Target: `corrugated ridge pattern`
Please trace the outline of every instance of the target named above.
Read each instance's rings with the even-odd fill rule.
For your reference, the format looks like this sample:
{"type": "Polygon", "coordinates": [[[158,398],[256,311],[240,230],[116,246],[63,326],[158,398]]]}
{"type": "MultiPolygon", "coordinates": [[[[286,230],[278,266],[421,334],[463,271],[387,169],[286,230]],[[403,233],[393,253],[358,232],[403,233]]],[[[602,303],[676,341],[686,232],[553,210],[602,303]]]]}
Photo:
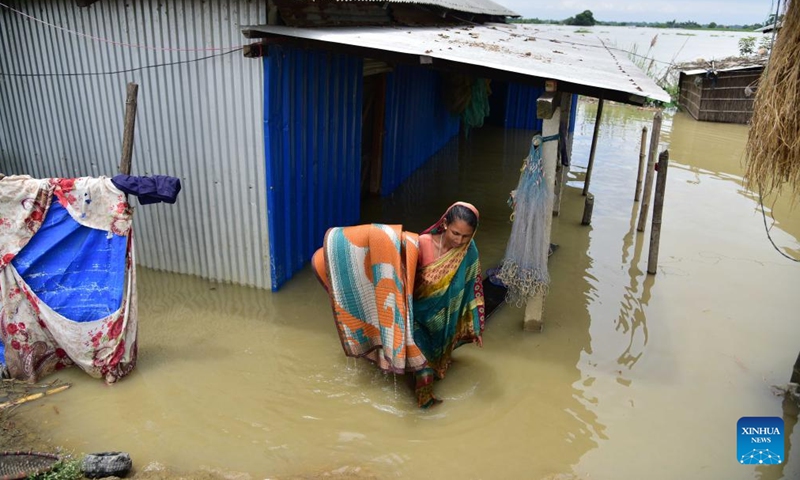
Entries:
{"type": "Polygon", "coordinates": [[[264,60],[264,130],[266,151],[272,288],[276,290],[305,265],[322,242],[326,230],[333,226],[343,226],[357,223],[360,215],[361,121],[363,78],[363,59],[344,55],[276,46],[270,46],[268,55],[264,60]]]}
{"type": "MultiPolygon", "coordinates": [[[[6,173],[29,174],[36,177],[110,176],[118,172],[127,81],[140,84],[132,172],[138,175],[164,174],[182,178],[183,190],[176,205],[147,205],[136,210],[137,262],[147,267],[269,289],[264,163],[261,123],[262,71],[260,61],[243,58],[239,52],[207,60],[113,75],[62,77],[0,77],[0,167],[6,173]]],[[[234,0],[218,2],[171,1],[129,2],[104,0],[84,9],[63,1],[15,1],[15,8],[55,25],[115,41],[163,47],[198,48],[226,47],[243,44],[239,26],[266,22],[266,3],[234,0]]],[[[169,52],[116,46],[75,36],[35,22],[0,7],[0,70],[4,73],[64,73],[107,72],[204,57],[216,52],[169,52]]]]}
{"type": "Polygon", "coordinates": [[[537,99],[545,92],[544,88],[535,87],[508,82],[505,127],[512,128],[527,129],[541,131],[543,122],[542,120],[537,118],[537,99]]]}
{"type": "MultiPolygon", "coordinates": [[[[545,92],[544,88],[534,87],[526,85],[513,83],[508,83],[506,105],[505,128],[512,128],[527,129],[541,131],[543,120],[537,118],[537,99],[545,92]]],[[[578,95],[573,93],[570,111],[570,118],[568,128],[570,132],[574,132],[577,111],[578,95]]]]}
{"type": "MultiPolygon", "coordinates": [[[[408,3],[437,6],[459,11],[481,14],[507,16],[520,16],[519,14],[501,5],[490,0],[393,0],[388,3],[408,3]]],[[[382,0],[357,0],[355,1],[374,2],[379,2],[383,3],[382,0]]],[[[349,2],[354,0],[337,0],[341,2],[349,2]]]]}
{"type": "Polygon", "coordinates": [[[381,191],[381,195],[389,195],[408,177],[446,144],[451,138],[459,133],[460,118],[449,113],[442,95],[442,84],[440,75],[436,72],[422,68],[398,65],[387,77],[385,134],[381,191]]]}
{"type": "Polygon", "coordinates": [[[568,131],[571,133],[575,131],[577,113],[579,98],[579,94],[572,94],[570,109],[570,115],[568,127],[568,131]]]}

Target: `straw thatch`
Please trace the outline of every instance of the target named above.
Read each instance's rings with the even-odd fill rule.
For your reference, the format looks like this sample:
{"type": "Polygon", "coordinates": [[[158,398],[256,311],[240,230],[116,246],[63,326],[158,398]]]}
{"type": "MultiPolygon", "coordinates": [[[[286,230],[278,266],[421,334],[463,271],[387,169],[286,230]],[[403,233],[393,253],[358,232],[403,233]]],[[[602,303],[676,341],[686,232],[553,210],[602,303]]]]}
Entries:
{"type": "Polygon", "coordinates": [[[794,1],[789,4],[784,19],[783,27],[779,32],[765,76],[762,80],[756,95],[752,120],[747,145],[747,161],[745,178],[749,188],[759,187],[763,193],[767,194],[787,183],[797,195],[800,191],[800,6],[794,1]]]}
{"type": "Polygon", "coordinates": [[[769,60],[767,55],[758,54],[747,56],[732,56],[719,59],[710,60],[700,59],[678,63],[671,67],[679,72],[701,69],[713,72],[724,70],[735,69],[745,67],[765,66],[769,60]]]}

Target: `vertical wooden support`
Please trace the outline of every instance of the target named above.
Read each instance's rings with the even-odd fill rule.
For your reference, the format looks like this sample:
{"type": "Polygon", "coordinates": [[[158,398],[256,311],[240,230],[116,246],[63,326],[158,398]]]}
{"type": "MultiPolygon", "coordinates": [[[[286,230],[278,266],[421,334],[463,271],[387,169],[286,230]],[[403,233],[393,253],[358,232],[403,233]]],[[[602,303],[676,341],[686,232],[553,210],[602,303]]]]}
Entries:
{"type": "Polygon", "coordinates": [[[584,210],[581,225],[590,225],[593,211],[594,201],[594,195],[589,192],[586,196],[584,210]]]}
{"type": "Polygon", "coordinates": [[[597,110],[589,158],[582,195],[586,196],[589,190],[595,155],[598,139],[603,107],[604,103],[602,96],[599,100],[597,110]]]}
{"type": "Polygon", "coordinates": [[[560,161],[557,161],[555,176],[554,195],[553,216],[559,216],[563,189],[569,172],[569,168],[562,165],[560,161]]]}
{"type": "Polygon", "coordinates": [[[131,170],[131,163],[134,139],[135,124],[137,105],[138,89],[138,85],[134,83],[128,83],[127,88],[126,108],[125,113],[121,159],[119,167],[120,174],[130,174],[131,170]]]}
{"type": "Polygon", "coordinates": [[[653,125],[651,136],[649,154],[644,185],[643,195],[637,230],[640,232],[644,231],[650,205],[650,201],[652,194],[652,189],[654,170],[658,148],[662,119],[662,112],[659,110],[654,116],[653,125]]]}
{"type": "Polygon", "coordinates": [[[642,129],[640,148],[639,162],[634,201],[637,202],[640,200],[646,156],[647,128],[645,125],[642,129]]]}
{"type": "Polygon", "coordinates": [[[656,274],[657,270],[658,257],[662,220],[662,216],[667,176],[669,157],[669,151],[664,151],[659,155],[658,170],[658,175],[655,194],[649,253],[647,272],[650,274],[656,274]]]}
{"type": "MultiPolygon", "coordinates": [[[[527,299],[524,317],[523,329],[527,331],[542,331],[544,325],[543,321],[544,303],[545,297],[543,293],[538,293],[527,299]]],[[[558,142],[554,141],[544,142],[542,148],[542,158],[547,188],[554,188],[554,180],[558,153],[558,142]]],[[[560,119],[560,107],[556,104],[548,112],[546,108],[538,109],[537,115],[543,119],[542,138],[558,134],[560,119]],[[551,115],[546,117],[543,113],[551,115]]],[[[548,215],[544,226],[545,230],[545,238],[551,238],[552,215],[548,215]]],[[[549,242],[544,247],[542,254],[547,259],[549,247],[549,242]]],[[[544,93],[537,105],[542,104],[541,100],[545,97],[552,94],[544,93]]],[[[545,211],[552,211],[552,205],[547,205],[545,211]]]]}
{"type": "Polygon", "coordinates": [[[554,217],[560,215],[561,198],[564,183],[569,172],[569,167],[563,165],[562,153],[568,150],[569,129],[572,95],[561,93],[560,112],[558,150],[558,158],[555,177],[553,213],[554,217]]]}

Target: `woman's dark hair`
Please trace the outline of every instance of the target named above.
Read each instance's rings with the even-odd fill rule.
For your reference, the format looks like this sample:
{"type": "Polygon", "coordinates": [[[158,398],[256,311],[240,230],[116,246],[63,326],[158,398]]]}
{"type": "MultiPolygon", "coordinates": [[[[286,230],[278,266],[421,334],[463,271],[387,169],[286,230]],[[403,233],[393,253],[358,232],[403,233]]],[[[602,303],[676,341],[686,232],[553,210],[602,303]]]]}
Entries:
{"type": "Polygon", "coordinates": [[[462,205],[455,205],[446,213],[445,218],[448,225],[458,219],[465,221],[468,225],[474,229],[477,228],[478,219],[474,212],[468,208],[462,205]]]}

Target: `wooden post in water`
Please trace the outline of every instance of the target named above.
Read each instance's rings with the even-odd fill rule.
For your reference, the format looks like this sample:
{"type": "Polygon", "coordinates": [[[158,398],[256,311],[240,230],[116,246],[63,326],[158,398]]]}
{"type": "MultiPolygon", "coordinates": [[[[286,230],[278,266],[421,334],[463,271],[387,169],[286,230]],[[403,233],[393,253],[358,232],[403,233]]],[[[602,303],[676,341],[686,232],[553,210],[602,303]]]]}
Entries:
{"type": "MultiPolygon", "coordinates": [[[[555,94],[549,92],[544,94],[537,100],[537,116],[543,119],[542,138],[558,134],[560,119],[560,105],[553,101],[555,94]]],[[[543,317],[545,294],[540,292],[528,297],[524,314],[523,329],[527,331],[534,331],[541,332],[544,326],[543,317]]],[[[542,152],[542,160],[546,185],[550,188],[554,188],[554,178],[556,169],[558,146],[558,141],[548,141],[541,146],[542,152]]],[[[545,238],[550,239],[553,215],[547,215],[543,226],[545,238]]],[[[540,255],[547,259],[549,248],[548,241],[540,255]]],[[[546,211],[552,211],[552,205],[548,205],[546,211]]]]}
{"type": "Polygon", "coordinates": [[[572,96],[563,92],[561,96],[560,111],[559,132],[557,165],[556,168],[554,194],[553,215],[557,217],[560,213],[560,209],[563,187],[566,177],[569,172],[569,167],[563,165],[564,158],[562,158],[562,152],[568,151],[569,127],[572,96]]]}
{"type": "Polygon", "coordinates": [[[586,195],[585,203],[581,225],[590,225],[593,211],[594,201],[594,195],[590,193],[586,195]]]}
{"type": "Polygon", "coordinates": [[[635,194],[634,201],[637,202],[640,200],[643,178],[645,164],[647,133],[647,128],[645,125],[642,129],[640,149],[639,160],[639,164],[637,177],[635,194]]]}
{"type": "Polygon", "coordinates": [[[585,177],[585,180],[582,195],[586,196],[589,190],[595,155],[598,139],[602,113],[604,103],[604,99],[600,97],[598,104],[590,152],[589,160],[585,177]]]}
{"type": "Polygon", "coordinates": [[[658,170],[658,175],[655,193],[649,253],[647,272],[650,274],[656,274],[657,270],[658,256],[660,240],[663,207],[667,177],[669,155],[669,151],[664,151],[659,155],[658,170]]]}
{"type": "Polygon", "coordinates": [[[654,116],[653,125],[651,136],[649,154],[645,178],[643,195],[637,229],[640,233],[644,231],[650,205],[650,199],[652,195],[652,189],[654,169],[660,136],[660,132],[662,120],[662,113],[660,109],[654,116]]]}
{"type": "Polygon", "coordinates": [[[131,163],[134,139],[135,121],[136,117],[138,90],[138,85],[132,82],[127,85],[126,109],[125,114],[121,161],[119,167],[120,173],[125,174],[130,174],[131,170],[131,163]]]}

